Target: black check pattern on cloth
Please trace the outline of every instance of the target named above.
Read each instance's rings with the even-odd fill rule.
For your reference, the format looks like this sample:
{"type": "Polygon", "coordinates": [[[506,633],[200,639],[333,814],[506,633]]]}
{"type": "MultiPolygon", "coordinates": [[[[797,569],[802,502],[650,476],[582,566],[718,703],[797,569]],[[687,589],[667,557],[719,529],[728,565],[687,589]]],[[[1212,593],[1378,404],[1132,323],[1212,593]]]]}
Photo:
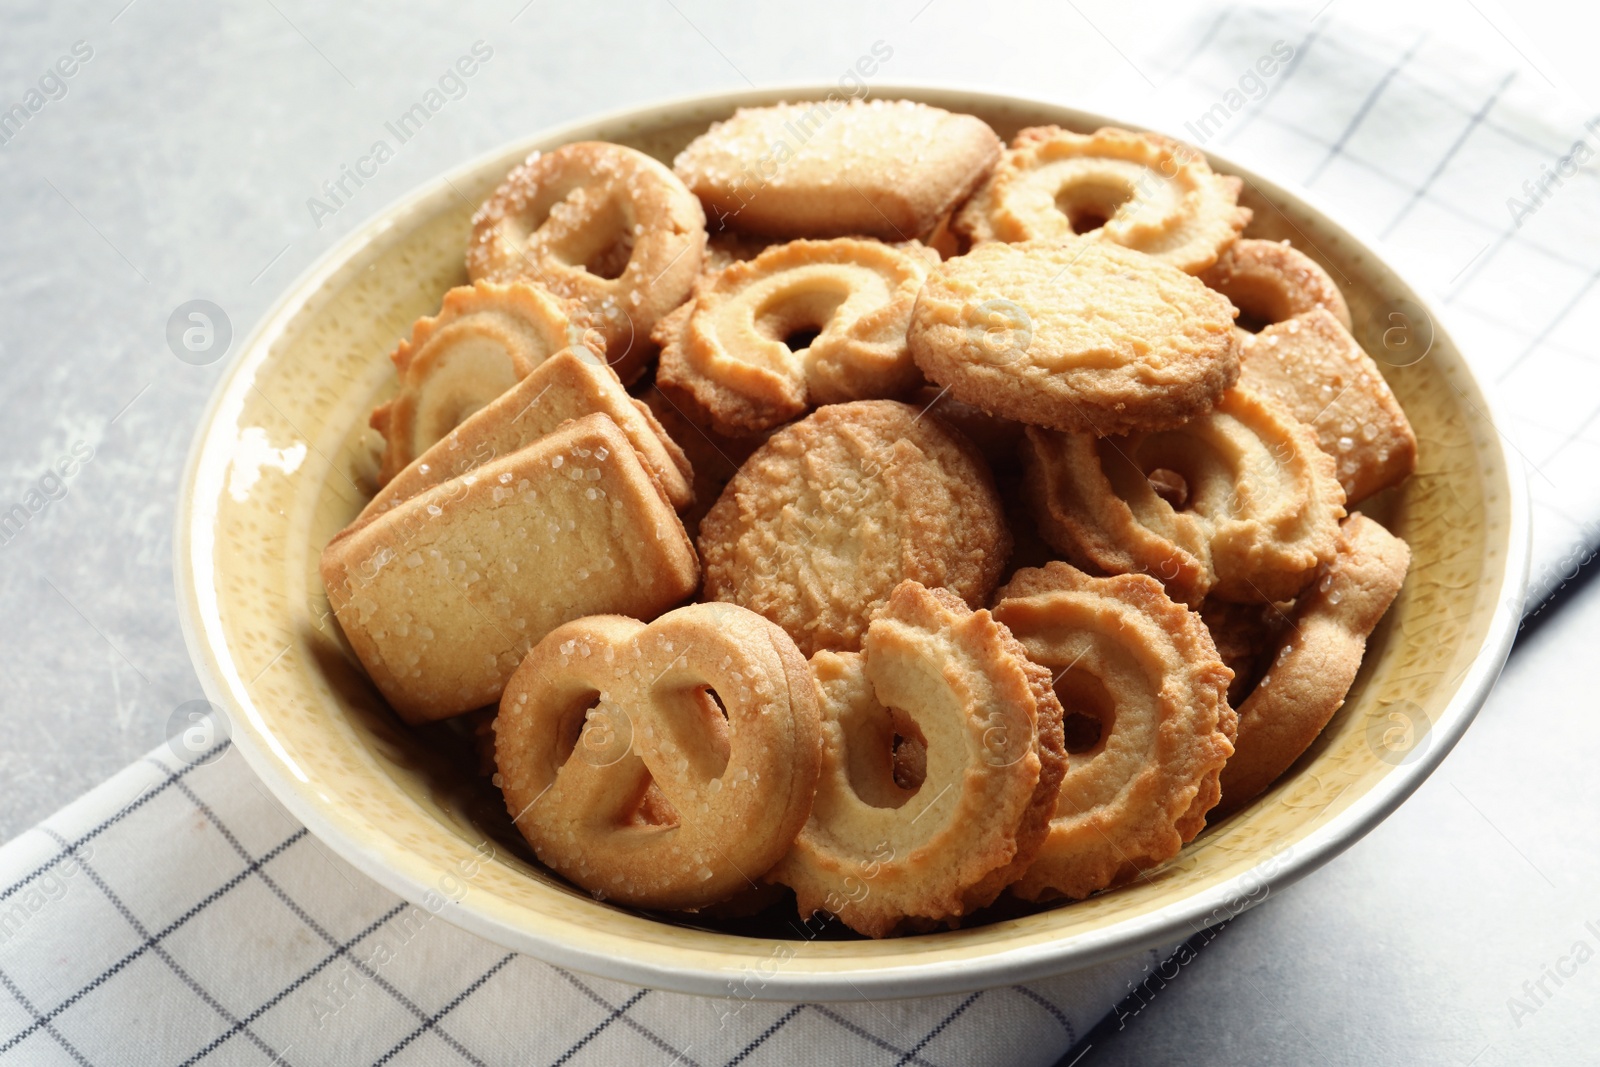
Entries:
{"type": "Polygon", "coordinates": [[[1600,482],[1590,473],[1600,465],[1600,396],[1569,383],[1595,380],[1600,362],[1588,340],[1600,323],[1600,216],[1593,198],[1600,175],[1590,166],[1533,196],[1524,185],[1556,167],[1581,141],[1600,156],[1600,116],[1576,112],[1557,99],[1537,74],[1487,64],[1420,30],[1388,39],[1373,36],[1329,13],[1309,22],[1303,14],[1230,8],[1207,13],[1184,39],[1199,42],[1147,67],[1164,80],[1162,119],[1170,132],[1305,185],[1379,240],[1381,252],[1401,263],[1451,318],[1452,331],[1496,404],[1501,438],[1527,473],[1534,510],[1534,563],[1528,603],[1535,610],[1600,550],[1600,482]],[[1267,82],[1267,91],[1214,130],[1193,125],[1278,40],[1294,48],[1293,58],[1267,82]]]}
{"type": "Polygon", "coordinates": [[[839,1062],[928,1066],[967,1063],[977,1042],[1012,1062],[1048,1063],[1138,981],[1151,962],[1125,961],[1070,978],[958,996],[901,1002],[786,1005],[756,1002],[744,991],[723,999],[686,997],[578,975],[489,945],[382,890],[334,858],[266,794],[235,752],[196,766],[177,764],[161,750],[0,853],[0,900],[26,900],[21,919],[0,919],[0,985],[20,1013],[14,1026],[0,1013],[0,1064],[35,1062],[201,1064],[607,1063],[718,1064],[787,1062],[800,1048],[842,1049],[839,1062]],[[104,955],[71,985],[53,974],[46,959],[62,945],[104,955]],[[84,938],[85,908],[106,905],[84,938]],[[136,1025],[155,1016],[182,1022],[174,1026],[136,1025]],[[150,893],[150,871],[162,872],[159,892],[150,893]],[[115,944],[119,929],[130,935],[127,948],[115,944]],[[395,948],[379,957],[372,946],[385,942],[395,948]],[[274,945],[281,961],[260,953],[274,945]]]}
{"type": "MultiPolygon", "coordinates": [[[[389,894],[331,855],[268,796],[235,753],[190,767],[157,752],[0,852],[0,1064],[160,1064],[654,1063],[687,1065],[787,1063],[825,1053],[837,1064],[1076,1063],[1157,993],[1177,957],[1155,951],[1056,980],[956,996],[887,1003],[768,1004],[731,989],[728,998],[688,998],[575,974],[488,944],[389,894]]],[[[1294,46],[1294,58],[1208,142],[1310,186],[1381,239],[1473,334],[1457,331],[1508,416],[1499,431],[1530,472],[1536,511],[1535,598],[1563,581],[1571,560],[1600,544],[1600,486],[1586,476],[1600,460],[1600,403],[1591,391],[1551,389],[1567,375],[1595,371],[1585,332],[1600,324],[1600,212],[1593,211],[1590,170],[1540,201],[1534,219],[1511,219],[1503,202],[1582,139],[1597,142],[1585,115],[1561,118],[1529,77],[1461,56],[1423,34],[1378,41],[1328,15],[1314,20],[1232,8],[1203,17],[1172,56],[1137,61],[1165,79],[1176,135],[1279,38],[1294,46]]],[[[1197,932],[1184,949],[1200,952],[1221,927],[1197,932]]]]}

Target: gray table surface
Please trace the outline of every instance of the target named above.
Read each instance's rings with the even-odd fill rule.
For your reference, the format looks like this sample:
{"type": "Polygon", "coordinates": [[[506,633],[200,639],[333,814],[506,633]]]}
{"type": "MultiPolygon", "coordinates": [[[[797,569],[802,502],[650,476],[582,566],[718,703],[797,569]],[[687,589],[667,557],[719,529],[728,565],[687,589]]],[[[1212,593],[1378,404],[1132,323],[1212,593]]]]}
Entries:
{"type": "MultiPolygon", "coordinates": [[[[894,50],[878,80],[941,81],[1026,93],[1108,110],[1145,87],[1114,43],[1167,16],[1098,3],[1012,11],[945,0],[870,5],[819,0],[780,14],[689,0],[606,6],[528,2],[411,4],[405,13],[285,0],[133,0],[7,6],[0,14],[0,108],[19,101],[63,55],[92,53],[0,151],[0,512],[38,487],[47,468],[81,441],[95,455],[17,535],[0,544],[0,837],[6,840],[160,742],[175,707],[201,695],[175,619],[171,535],[178,479],[195,425],[222,367],[180,363],[164,341],[172,309],[195,297],[220,304],[240,336],[288,282],[342,235],[414,185],[463,159],[544,126],[590,113],[703,90],[837,78],[879,40],[894,50]],[[306,204],[478,40],[494,54],[452,102],[332,216],[314,220],[306,204]]],[[[1600,614],[1600,585],[1578,594],[1517,653],[1492,701],[1457,752],[1401,811],[1342,857],[1238,920],[1119,1032],[1097,1042],[1080,1063],[1591,1063],[1599,1056],[1600,920],[1597,796],[1588,760],[1600,745],[1587,666],[1600,614]]]]}

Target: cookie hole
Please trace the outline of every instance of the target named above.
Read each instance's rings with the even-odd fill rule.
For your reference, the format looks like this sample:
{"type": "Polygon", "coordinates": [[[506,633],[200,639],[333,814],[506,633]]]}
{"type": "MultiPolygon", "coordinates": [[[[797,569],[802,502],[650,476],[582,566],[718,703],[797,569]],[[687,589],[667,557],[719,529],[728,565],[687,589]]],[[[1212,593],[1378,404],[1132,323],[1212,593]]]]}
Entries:
{"type": "Polygon", "coordinates": [[[1241,308],[1235,322],[1237,327],[1253,334],[1258,333],[1267,326],[1282,320],[1267,318],[1249,312],[1241,308]]]}
{"type": "Polygon", "coordinates": [[[924,734],[909,714],[899,708],[887,708],[891,721],[890,774],[895,786],[900,793],[898,806],[917,794],[926,779],[927,759],[927,742],[924,734]]]}
{"type": "Polygon", "coordinates": [[[1070,209],[1064,212],[1067,216],[1069,225],[1075,234],[1082,234],[1102,228],[1109,219],[1108,214],[1092,209],[1070,209]]]}
{"type": "Polygon", "coordinates": [[[891,758],[891,774],[897,786],[913,795],[920,789],[926,778],[926,764],[927,756],[926,743],[922,738],[919,731],[914,737],[895,734],[891,758]]]}
{"type": "Polygon", "coordinates": [[[1097,718],[1076,712],[1063,717],[1063,727],[1066,750],[1072,754],[1084,753],[1100,745],[1103,723],[1097,718]]]}
{"type": "Polygon", "coordinates": [[[578,759],[594,767],[607,767],[620,761],[632,751],[633,737],[631,717],[616,705],[603,702],[595,695],[585,698],[560,720],[561,733],[558,753],[562,764],[571,759],[578,759]]]}
{"type": "Polygon", "coordinates": [[[518,216],[513,216],[514,220],[513,224],[522,227],[524,234],[529,237],[541,230],[557,207],[573,197],[578,191],[575,187],[564,196],[553,200],[541,207],[536,203],[532,205],[532,209],[518,216]]]}
{"type": "Polygon", "coordinates": [[[754,311],[753,318],[757,332],[783,344],[792,352],[803,351],[812,345],[831,321],[839,308],[849,296],[849,290],[824,282],[805,285],[791,285],[771,295],[754,311]]]}
{"type": "Polygon", "coordinates": [[[1228,298],[1238,311],[1234,325],[1251,333],[1258,333],[1266,326],[1285,321],[1303,310],[1302,299],[1292,290],[1288,279],[1279,277],[1263,277],[1258,274],[1243,274],[1230,272],[1215,283],[1214,288],[1228,298]]]}
{"type": "Polygon", "coordinates": [[[557,723],[556,767],[563,765],[574,755],[591,713],[599,707],[600,695],[597,691],[592,691],[578,698],[559,715],[557,723]]]}
{"type": "Polygon", "coordinates": [[[623,205],[614,199],[599,203],[576,203],[567,212],[585,212],[584,224],[576,229],[546,238],[545,251],[565,265],[583,270],[600,279],[616,280],[626,271],[634,250],[634,232],[630,214],[623,205]]]}
{"type": "Polygon", "coordinates": [[[791,331],[783,339],[783,343],[792,351],[796,352],[809,348],[814,341],[820,336],[820,330],[814,327],[806,327],[791,331]]]}
{"type": "Polygon", "coordinates": [[[1100,679],[1086,671],[1068,669],[1056,680],[1053,687],[1064,709],[1063,725],[1065,746],[1069,755],[1095,754],[1103,750],[1115,722],[1115,705],[1100,679]]]}
{"type": "Polygon", "coordinates": [[[1162,467],[1150,471],[1146,476],[1152,490],[1175,510],[1182,511],[1188,506],[1190,496],[1188,482],[1184,476],[1176,471],[1162,467]]]}
{"type": "Polygon", "coordinates": [[[664,829],[677,826],[681,820],[679,814],[655,781],[647,775],[645,786],[638,795],[622,812],[621,821],[623,826],[638,829],[664,829]]]}
{"type": "Polygon", "coordinates": [[[880,708],[874,705],[868,715],[847,728],[852,744],[847,746],[846,773],[852,789],[862,802],[874,808],[894,809],[902,806],[921,789],[927,773],[927,744],[924,735],[909,714],[894,708],[880,708]]]}
{"type": "Polygon", "coordinates": [[[1066,218],[1073,233],[1084,234],[1101,228],[1114,217],[1119,209],[1132,198],[1132,190],[1127,188],[1084,184],[1073,184],[1060,189],[1055,198],[1055,206],[1066,218]]]}
{"type": "Polygon", "coordinates": [[[701,703],[706,731],[713,762],[711,769],[714,775],[720,777],[726,770],[731,751],[729,736],[730,731],[726,706],[717,692],[708,686],[700,690],[702,697],[701,703]]]}
{"type": "Polygon", "coordinates": [[[633,253],[633,236],[623,228],[618,228],[613,237],[586,257],[582,265],[587,272],[605,280],[614,280],[621,277],[626,270],[633,253]]]}

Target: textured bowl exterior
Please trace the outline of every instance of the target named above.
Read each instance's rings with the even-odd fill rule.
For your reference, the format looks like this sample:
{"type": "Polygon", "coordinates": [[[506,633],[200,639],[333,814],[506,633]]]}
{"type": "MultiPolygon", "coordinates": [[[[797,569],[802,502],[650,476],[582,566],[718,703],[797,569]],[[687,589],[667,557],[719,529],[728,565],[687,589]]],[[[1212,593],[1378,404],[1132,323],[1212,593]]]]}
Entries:
{"type": "MultiPolygon", "coordinates": [[[[371,450],[362,441],[368,411],[395,389],[387,353],[419,315],[434,313],[446,288],[466,281],[462,258],[472,209],[527,152],[588,138],[624,142],[667,161],[707,124],[741,106],[827,95],[828,86],[732,92],[587,120],[493,151],[392,205],[329,253],[288,291],[240,349],[198,432],[185,475],[175,547],[185,637],[211,700],[227,711],[235,743],[272,792],[328,846],[391,890],[490,940],[563,966],[610,978],[682,992],[775,1000],[885,998],[955,992],[1057,974],[1183,937],[1251,905],[1350,846],[1414,790],[1461,736],[1503,666],[1519,617],[1527,571],[1528,519],[1520,469],[1508,463],[1482,392],[1436,313],[1373,250],[1305,199],[1219,157],[1213,166],[1245,177],[1252,236],[1292,239],[1327,267],[1348,296],[1361,343],[1380,360],[1420,439],[1419,471],[1406,485],[1361,507],[1409,541],[1414,561],[1405,587],[1376,634],[1349,699],[1304,758],[1255,804],[1205,832],[1170,863],[1131,886],[1077,904],[969,929],[881,941],[812,941],[725,933],[657,919],[594,900],[539,867],[509,829],[495,792],[437,755],[439,746],[402,728],[352,660],[316,573],[320,547],[361,509],[371,450]]],[[[1007,138],[1021,126],[1052,122],[1087,132],[1116,120],[1044,103],[963,90],[890,85],[876,92],[977,114],[1007,138]]]]}

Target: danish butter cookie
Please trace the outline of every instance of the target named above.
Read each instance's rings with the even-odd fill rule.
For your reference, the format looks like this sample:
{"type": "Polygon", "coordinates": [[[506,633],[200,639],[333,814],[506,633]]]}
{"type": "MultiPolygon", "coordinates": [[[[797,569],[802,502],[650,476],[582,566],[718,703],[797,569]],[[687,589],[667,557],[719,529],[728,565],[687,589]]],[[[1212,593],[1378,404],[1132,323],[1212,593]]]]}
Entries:
{"type": "Polygon", "coordinates": [[[747,888],[785,854],[810,812],[820,767],[820,722],[815,691],[806,662],[783,631],[751,612],[726,604],[695,604],[667,613],[648,625],[619,615],[582,618],[555,629],[534,647],[505,686],[495,730],[499,778],[510,814],[543,863],[599,897],[639,907],[678,910],[704,908],[747,888]]]}
{"type": "Polygon", "coordinates": [[[409,340],[401,341],[391,356],[400,382],[398,396],[373,410],[370,423],[387,441],[378,478],[383,485],[468,417],[523,379],[552,354],[568,347],[587,347],[602,353],[603,346],[598,336],[582,328],[569,314],[570,307],[540,288],[520,283],[504,285],[484,282],[447,291],[439,315],[418,319],[409,340]]]}
{"type": "Polygon", "coordinates": [[[391,479],[354,521],[358,524],[382,514],[415,494],[519,449],[558,428],[563,422],[596,413],[605,414],[624,432],[675,508],[686,508],[693,500],[689,460],[645,405],[629,396],[602,358],[589,349],[568,349],[549,357],[512,388],[468,418],[391,479]]]}
{"type": "Polygon", "coordinates": [[[821,649],[855,650],[872,614],[904,579],[950,589],[970,604],[981,604],[998,581],[1010,549],[1010,538],[987,467],[972,445],[918,409],[891,400],[829,405],[778,431],[747,460],[701,523],[698,541],[705,567],[704,600],[728,600],[754,610],[783,627],[807,656],[821,649]]]}
{"type": "Polygon", "coordinates": [[[1216,263],[1199,275],[1202,281],[1228,298],[1241,311],[1241,317],[1262,326],[1277,323],[1320,307],[1328,311],[1348,330],[1352,323],[1346,300],[1328,273],[1313,259],[1293,247],[1288,240],[1276,241],[1240,238],[1225,249],[1216,263]]]}
{"type": "Polygon", "coordinates": [[[1014,638],[985,611],[972,611],[958,596],[909,581],[898,586],[867,629],[860,653],[820,652],[811,660],[823,709],[823,762],[813,809],[793,848],[767,877],[793,887],[802,917],[825,910],[859,932],[879,938],[896,931],[908,919],[951,923],[989,902],[1030,863],[1048,831],[1066,761],[1060,730],[1060,711],[1047,672],[1030,661],[1014,638]]]}
{"type": "Polygon", "coordinates": [[[1336,555],[1294,607],[1290,624],[1265,674],[1240,706],[1236,752],[1222,773],[1223,810],[1234,811],[1271,785],[1313,742],[1344,701],[1360,667],[1368,638],[1399,593],[1409,566],[1410,552],[1405,542],[1357,511],[1342,524],[1336,555]]]}
{"type": "Polygon", "coordinates": [[[603,142],[578,142],[547,153],[535,153],[513,171],[476,213],[465,262],[470,278],[503,281],[523,278],[582,305],[604,338],[607,359],[625,383],[637,378],[651,352],[648,337],[656,322],[686,298],[700,269],[706,242],[705,217],[699,202],[667,167],[637,150],[603,142]]]}
{"type": "Polygon", "coordinates": [[[1241,365],[1241,381],[1260,393],[1280,401],[1315,430],[1320,446],[1335,459],[1337,474],[1351,504],[1405,480],[1415,468],[1417,447],[1414,431],[1376,363],[1329,311],[1318,308],[1264,329],[1246,344],[1241,365]]]}
{"type": "Polygon", "coordinates": [[[753,234],[790,238],[863,235],[901,241],[929,234],[944,214],[979,185],[1003,148],[993,131],[979,119],[911,101],[829,100],[740,109],[693,141],[675,160],[674,170],[703,202],[714,229],[731,228],[753,234]]]}
{"type": "Polygon", "coordinates": [[[649,618],[694,592],[699,576],[694,550],[669,503],[627,436],[606,415],[594,414],[570,423],[520,449],[411,497],[383,514],[334,538],[321,555],[321,575],[339,623],[370,677],[401,718],[413,723],[446,718],[495,702],[526,651],[557,625],[586,614],[618,611],[649,618]]]}
{"type": "Polygon", "coordinates": [[[1288,628],[1293,605],[1290,601],[1275,603],[1238,603],[1208,597],[1197,609],[1212,638],[1221,660],[1234,674],[1228,693],[1230,706],[1237,707],[1255,686],[1276,651],[1281,634],[1288,628]]]}
{"type": "Polygon", "coordinates": [[[918,367],[956,399],[1005,418],[1062,430],[1103,435],[1172,427],[1206,411],[1238,375],[1239,343],[1232,328],[1234,310],[1227,300],[1190,276],[1144,254],[1106,242],[1068,236],[1061,240],[982,244],[966,255],[945,261],[931,271],[915,307],[907,340],[918,367]]]}
{"type": "Polygon", "coordinates": [[[1149,573],[1176,599],[1194,607],[1209,591],[1224,599],[1254,603],[1292,598],[1332,556],[1344,499],[1329,456],[1319,448],[1311,431],[1282,406],[1239,386],[1226,393],[1213,411],[1173,430],[1102,439],[1028,428],[1024,485],[1046,541],[1078,565],[1110,573],[1149,573]]]}
{"type": "Polygon", "coordinates": [[[757,433],[789,421],[815,405],[901,395],[922,380],[906,348],[905,335],[915,300],[935,254],[917,244],[898,248],[877,241],[844,238],[827,241],[802,240],[769,247],[751,260],[732,263],[698,288],[690,304],[659,322],[652,338],[662,347],[656,386],[704,411],[717,430],[733,436],[757,433]]]}
{"type": "Polygon", "coordinates": [[[954,228],[971,241],[1023,241],[1083,234],[1150,254],[1185,272],[1196,273],[1212,265],[1248,223],[1252,212],[1236,204],[1242,185],[1240,178],[1215,174],[1199,150],[1158,135],[1106,127],[1086,136],[1050,125],[1020,130],[985,184],[957,214],[954,228]]]}
{"type": "Polygon", "coordinates": [[[1057,560],[1040,569],[1022,570],[997,595],[994,617],[1013,633],[1033,662],[1047,668],[1064,711],[1068,763],[1046,841],[1012,890],[1023,899],[1080,898],[1130,879],[1176,855],[1200,830],[1220,795],[1219,775],[1232,752],[1237,720],[1225,697],[1232,673],[1223,665],[1200,618],[1169,599],[1155,580],[1140,574],[1095,579],[1057,560]]]}

